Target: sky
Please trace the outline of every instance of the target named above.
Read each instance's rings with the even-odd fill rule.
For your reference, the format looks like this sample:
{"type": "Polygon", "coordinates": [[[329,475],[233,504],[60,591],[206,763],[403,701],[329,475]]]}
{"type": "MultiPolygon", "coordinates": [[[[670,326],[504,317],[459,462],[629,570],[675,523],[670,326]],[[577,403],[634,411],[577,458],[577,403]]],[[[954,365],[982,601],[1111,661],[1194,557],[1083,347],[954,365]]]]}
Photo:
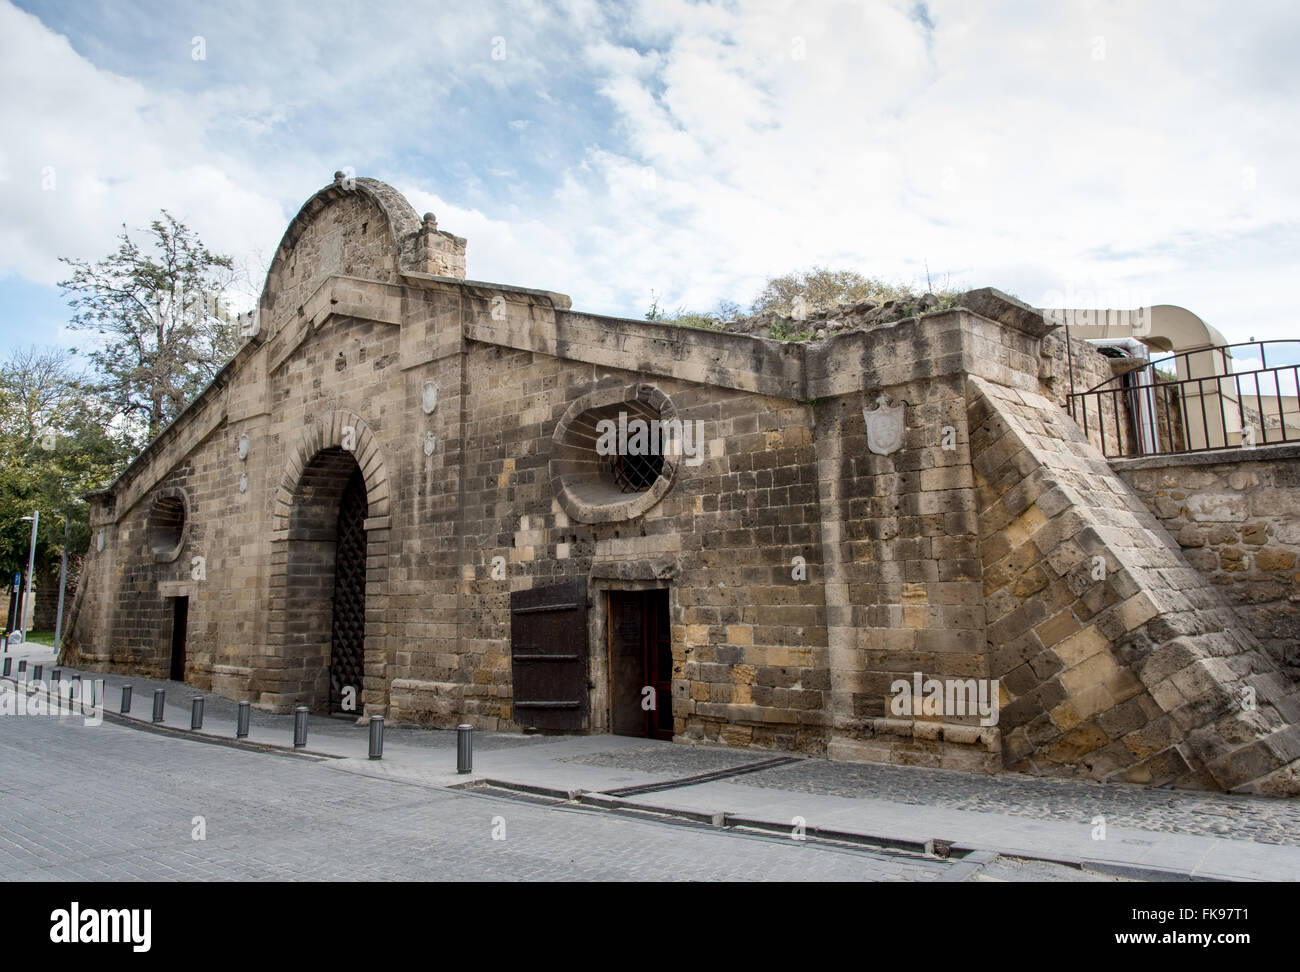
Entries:
{"type": "Polygon", "coordinates": [[[821,264],[921,286],[998,287],[1040,307],[1125,307],[1174,302],[1196,312],[1232,340],[1300,338],[1291,296],[1300,240],[1299,7],[1292,2],[896,1],[760,2],[470,0],[466,2],[176,2],[0,2],[0,357],[19,345],[76,347],[86,336],[68,330],[59,256],[93,260],[111,253],[123,225],[139,231],[164,207],[250,273],[249,307],[281,236],[297,209],[339,169],[389,182],[445,230],[467,238],[469,278],[569,293],[577,310],[642,318],[654,294],[663,308],[707,311],[725,299],[747,306],[768,277],[821,264]]]}

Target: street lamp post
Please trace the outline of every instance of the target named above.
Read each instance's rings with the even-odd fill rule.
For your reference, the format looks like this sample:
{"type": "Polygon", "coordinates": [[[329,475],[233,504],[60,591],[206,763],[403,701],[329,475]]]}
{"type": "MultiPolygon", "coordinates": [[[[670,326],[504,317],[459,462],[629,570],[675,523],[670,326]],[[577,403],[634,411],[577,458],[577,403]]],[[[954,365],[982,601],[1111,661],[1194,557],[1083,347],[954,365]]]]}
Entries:
{"type": "Polygon", "coordinates": [[[30,539],[28,571],[25,596],[22,605],[19,619],[19,626],[22,631],[22,643],[27,644],[29,627],[27,623],[26,616],[31,604],[35,549],[39,519],[39,510],[35,510],[31,517],[22,517],[23,521],[31,520],[32,524],[30,539]]]}
{"type": "Polygon", "coordinates": [[[65,510],[65,530],[60,572],[59,590],[54,640],[56,665],[61,655],[61,638],[63,619],[63,612],[66,583],[68,552],[71,533],[71,517],[65,510]]]}

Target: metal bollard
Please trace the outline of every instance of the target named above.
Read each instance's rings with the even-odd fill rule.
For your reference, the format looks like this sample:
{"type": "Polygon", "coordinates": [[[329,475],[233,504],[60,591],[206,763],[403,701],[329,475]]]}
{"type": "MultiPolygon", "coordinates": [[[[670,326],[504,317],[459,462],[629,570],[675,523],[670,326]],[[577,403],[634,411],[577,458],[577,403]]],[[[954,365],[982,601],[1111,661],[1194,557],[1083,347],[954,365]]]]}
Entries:
{"type": "Polygon", "coordinates": [[[122,686],[121,704],[120,711],[124,714],[130,713],[132,704],[132,699],[133,687],[130,683],[122,686]]]}
{"type": "Polygon", "coordinates": [[[42,680],[43,670],[43,665],[39,664],[34,666],[32,678],[38,682],[42,680]]]}
{"type": "Polygon", "coordinates": [[[239,701],[238,706],[236,733],[236,739],[246,738],[249,734],[250,712],[251,706],[249,701],[239,701]]]}
{"type": "Polygon", "coordinates": [[[307,724],[308,708],[305,706],[298,706],[295,708],[293,744],[295,748],[305,747],[307,740],[307,724]]]}
{"type": "Polygon", "coordinates": [[[165,693],[165,689],[155,689],[153,699],[152,723],[162,723],[164,719],[165,693]]]}
{"type": "Polygon", "coordinates": [[[473,726],[466,724],[462,724],[457,727],[457,773],[468,773],[472,771],[472,738],[473,726]]]}
{"type": "Polygon", "coordinates": [[[191,730],[198,730],[202,728],[204,708],[204,697],[194,697],[192,700],[191,725],[191,730]]]}
{"type": "Polygon", "coordinates": [[[384,719],[379,715],[371,715],[369,725],[369,759],[382,759],[383,741],[384,719]]]}
{"type": "Polygon", "coordinates": [[[11,667],[13,659],[9,657],[3,658],[3,669],[1,675],[4,677],[9,677],[11,673],[11,667]]]}

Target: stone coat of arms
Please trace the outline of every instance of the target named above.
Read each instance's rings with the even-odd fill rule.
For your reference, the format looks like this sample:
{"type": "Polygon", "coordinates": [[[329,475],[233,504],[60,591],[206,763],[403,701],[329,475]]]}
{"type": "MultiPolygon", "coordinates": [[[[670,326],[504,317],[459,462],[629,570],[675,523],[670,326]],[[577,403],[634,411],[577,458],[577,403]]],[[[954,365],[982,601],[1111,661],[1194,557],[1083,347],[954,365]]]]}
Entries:
{"type": "Polygon", "coordinates": [[[890,400],[884,393],[876,397],[876,408],[863,407],[862,411],[866,426],[868,450],[879,455],[888,455],[898,450],[902,445],[905,426],[904,405],[900,402],[889,405],[890,400]]]}

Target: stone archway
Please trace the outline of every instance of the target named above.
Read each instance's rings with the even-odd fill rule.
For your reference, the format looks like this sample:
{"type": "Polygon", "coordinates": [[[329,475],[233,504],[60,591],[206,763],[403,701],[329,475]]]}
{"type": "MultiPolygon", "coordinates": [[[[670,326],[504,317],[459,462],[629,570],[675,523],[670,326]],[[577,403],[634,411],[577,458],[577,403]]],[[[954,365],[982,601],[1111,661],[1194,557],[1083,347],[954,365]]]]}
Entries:
{"type": "Polygon", "coordinates": [[[359,717],[385,713],[387,702],[387,641],[382,623],[387,597],[386,559],[390,510],[388,474],[377,439],[357,413],[339,409],[322,416],[306,430],[289,455],[275,500],[272,540],[270,627],[280,660],[278,691],[262,698],[264,707],[284,711],[302,703],[320,712],[343,708],[359,717]],[[341,689],[356,681],[355,711],[342,705],[341,689]],[[364,638],[360,658],[335,643],[364,638]],[[356,578],[358,541],[365,580],[356,578]],[[338,596],[348,599],[342,611],[335,606],[338,596]],[[358,519],[365,538],[354,536],[358,519]]]}

